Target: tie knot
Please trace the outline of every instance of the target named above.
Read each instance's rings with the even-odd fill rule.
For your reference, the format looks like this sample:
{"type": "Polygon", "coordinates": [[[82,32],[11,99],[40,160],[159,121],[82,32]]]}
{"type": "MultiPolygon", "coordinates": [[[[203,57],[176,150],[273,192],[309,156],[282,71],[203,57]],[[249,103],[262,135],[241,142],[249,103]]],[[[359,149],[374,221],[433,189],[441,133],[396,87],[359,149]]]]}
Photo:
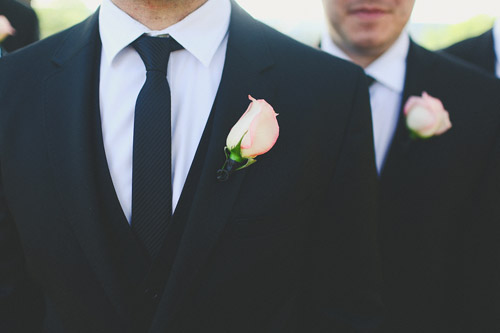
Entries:
{"type": "Polygon", "coordinates": [[[131,43],[140,56],[145,65],[147,71],[158,71],[166,73],[169,59],[170,53],[174,51],[184,49],[175,39],[170,36],[166,37],[154,37],[146,35],[143,35],[131,43]]]}

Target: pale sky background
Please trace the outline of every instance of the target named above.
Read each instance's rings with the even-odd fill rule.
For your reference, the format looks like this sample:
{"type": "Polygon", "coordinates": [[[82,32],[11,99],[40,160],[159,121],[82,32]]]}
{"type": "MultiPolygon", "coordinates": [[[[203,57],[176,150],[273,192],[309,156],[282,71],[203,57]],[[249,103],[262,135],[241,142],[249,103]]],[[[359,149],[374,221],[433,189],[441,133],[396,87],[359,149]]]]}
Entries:
{"type": "MultiPolygon", "coordinates": [[[[322,6],[322,0],[236,0],[240,5],[256,18],[288,34],[301,41],[311,45],[316,44],[319,39],[320,32],[325,29],[325,21],[322,6]]],[[[461,23],[479,15],[486,15],[490,17],[500,17],[500,0],[416,0],[414,11],[410,23],[410,32],[419,42],[420,27],[424,24],[436,25],[461,23]]],[[[55,0],[33,0],[33,5],[38,8],[43,7],[52,7],[51,2],[55,0]]],[[[99,5],[100,0],[80,0],[92,11],[99,5]]],[[[60,6],[60,0],[58,4],[52,6],[60,6]]]]}
{"type": "MultiPolygon", "coordinates": [[[[486,14],[492,16],[500,16],[500,0],[416,0],[412,18],[412,22],[417,23],[431,23],[450,24],[462,22],[480,14],[486,14]]],[[[273,20],[280,19],[293,21],[310,20],[321,20],[323,17],[322,4],[322,0],[239,0],[238,2],[253,15],[258,18],[264,20],[273,20]]]]}
{"type": "MultiPolygon", "coordinates": [[[[496,17],[500,17],[500,0],[416,0],[415,7],[412,18],[412,23],[450,24],[463,22],[470,18],[480,14],[484,14],[496,17]]],[[[238,3],[255,17],[268,22],[276,21],[297,23],[302,22],[321,21],[323,17],[321,0],[237,0],[238,3]]],[[[101,0],[81,0],[91,9],[95,9],[101,0]]],[[[41,6],[50,5],[51,0],[33,0],[36,4],[41,6]]]]}

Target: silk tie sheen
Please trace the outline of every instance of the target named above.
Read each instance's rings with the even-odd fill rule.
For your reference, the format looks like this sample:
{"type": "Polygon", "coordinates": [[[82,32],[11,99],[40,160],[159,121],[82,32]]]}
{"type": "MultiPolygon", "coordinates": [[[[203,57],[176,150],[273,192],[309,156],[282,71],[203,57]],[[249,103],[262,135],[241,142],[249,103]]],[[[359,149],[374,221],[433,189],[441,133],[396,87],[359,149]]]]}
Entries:
{"type": "Polygon", "coordinates": [[[151,259],[155,258],[166,235],[167,226],[172,216],[171,147],[171,99],[170,90],[166,75],[169,58],[171,52],[182,49],[182,46],[171,37],[154,37],[143,35],[131,44],[140,56],[146,67],[146,80],[138,96],[136,103],[134,121],[133,154],[132,199],[132,229],[139,241],[149,253],[151,259]]]}

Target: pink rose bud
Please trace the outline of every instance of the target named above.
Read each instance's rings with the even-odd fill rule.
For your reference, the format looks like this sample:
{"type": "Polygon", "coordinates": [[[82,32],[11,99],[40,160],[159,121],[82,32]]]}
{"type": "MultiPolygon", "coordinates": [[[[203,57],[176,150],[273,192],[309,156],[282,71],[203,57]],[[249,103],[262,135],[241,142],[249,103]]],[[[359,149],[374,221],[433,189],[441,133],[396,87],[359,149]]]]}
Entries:
{"type": "Polygon", "coordinates": [[[404,113],[406,117],[406,122],[407,126],[412,133],[418,137],[423,138],[428,138],[437,135],[441,135],[452,127],[449,116],[449,114],[444,108],[442,102],[438,99],[431,96],[425,92],[423,92],[422,97],[413,96],[409,98],[404,108],[404,113]]]}
{"type": "Polygon", "coordinates": [[[11,25],[9,21],[4,15],[0,15],[0,42],[10,35],[14,35],[15,34],[15,30],[11,25]]]}
{"type": "Polygon", "coordinates": [[[233,153],[235,148],[241,143],[240,156],[244,159],[252,159],[269,151],[275,144],[279,135],[279,128],[274,109],[264,100],[257,100],[250,96],[248,97],[252,101],[245,112],[231,130],[227,138],[226,143],[227,148],[233,153]]]}

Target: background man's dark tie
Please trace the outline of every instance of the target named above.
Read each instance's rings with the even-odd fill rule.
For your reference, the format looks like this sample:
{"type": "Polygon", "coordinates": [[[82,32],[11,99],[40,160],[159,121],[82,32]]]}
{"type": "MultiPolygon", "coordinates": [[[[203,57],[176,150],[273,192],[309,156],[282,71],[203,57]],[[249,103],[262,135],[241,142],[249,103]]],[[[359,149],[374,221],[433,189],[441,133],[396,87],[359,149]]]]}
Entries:
{"type": "Polygon", "coordinates": [[[133,154],[132,214],[132,229],[152,259],[156,256],[165,237],[167,226],[172,216],[171,148],[171,99],[170,90],[166,75],[170,53],[183,48],[172,37],[154,37],[143,35],[132,43],[145,65],[147,72],[146,81],[139,94],[136,103],[134,123],[133,154]]]}

